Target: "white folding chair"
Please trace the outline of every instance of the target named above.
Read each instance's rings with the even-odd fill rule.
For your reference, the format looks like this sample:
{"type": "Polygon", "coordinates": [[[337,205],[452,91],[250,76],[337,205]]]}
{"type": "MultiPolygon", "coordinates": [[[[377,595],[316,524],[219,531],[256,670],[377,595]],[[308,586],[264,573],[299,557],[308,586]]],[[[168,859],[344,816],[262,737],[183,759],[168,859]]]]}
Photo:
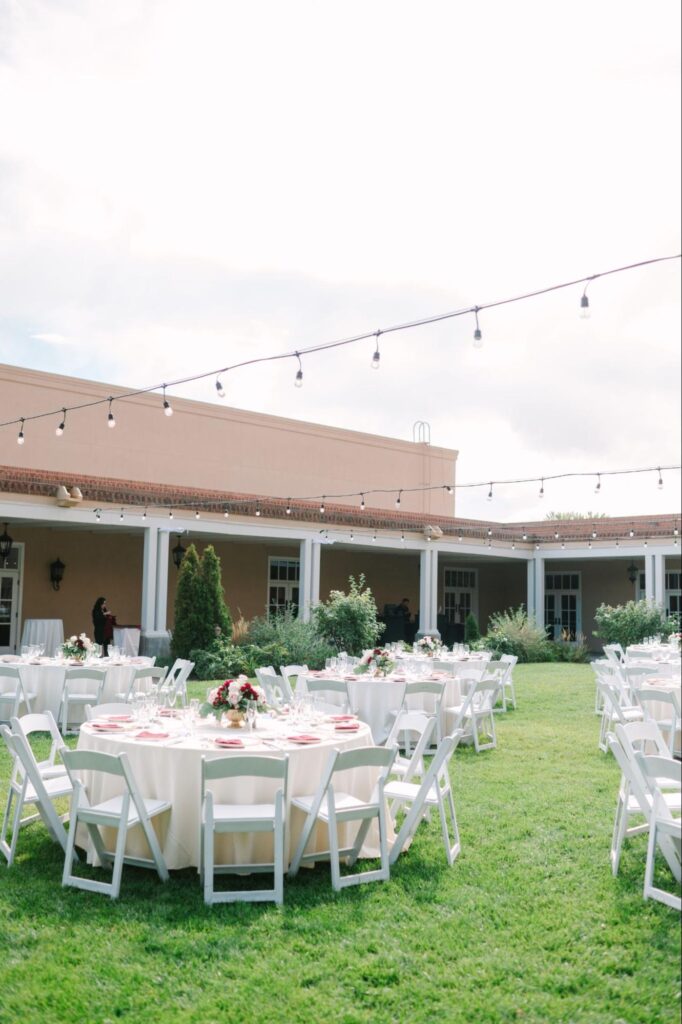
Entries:
{"type": "Polygon", "coordinates": [[[90,705],[85,705],[85,713],[86,721],[91,721],[94,719],[104,717],[111,715],[132,715],[132,710],[130,704],[123,702],[111,702],[100,704],[94,707],[90,705]]]}
{"type": "Polygon", "coordinates": [[[638,703],[643,708],[645,720],[655,720],[659,728],[666,736],[668,746],[672,754],[676,753],[675,746],[678,729],[681,723],[680,699],[676,690],[651,686],[634,689],[634,696],[638,703]],[[654,717],[650,707],[652,703],[666,704],[669,708],[669,716],[662,719],[654,717]]]}
{"type": "Polygon", "coordinates": [[[62,733],[68,734],[69,712],[73,705],[83,710],[88,705],[99,704],[106,676],[106,671],[89,667],[66,669],[60,702],[58,716],[61,726],[62,733]]]}
{"type": "Polygon", "coordinates": [[[298,677],[302,675],[307,676],[309,672],[309,668],[306,664],[300,665],[294,665],[280,666],[280,671],[282,678],[286,683],[285,690],[285,699],[289,701],[293,700],[293,695],[298,683],[298,677]],[[295,683],[292,685],[292,677],[295,683]]]}
{"type": "Polygon", "coordinates": [[[499,693],[500,684],[498,677],[490,678],[487,674],[482,679],[474,683],[460,705],[446,708],[446,712],[455,716],[450,734],[459,731],[465,736],[471,734],[476,752],[495,748],[497,744],[493,709],[499,693]],[[488,732],[482,732],[486,725],[488,732]]]}
{"type": "Polygon", "coordinates": [[[134,673],[127,691],[116,694],[117,701],[126,702],[132,702],[136,694],[143,693],[151,693],[155,687],[159,687],[159,691],[163,689],[163,685],[166,678],[166,669],[162,667],[150,666],[145,666],[136,669],[134,673]]]}
{"type": "Polygon", "coordinates": [[[31,735],[38,733],[49,733],[51,738],[51,748],[47,758],[36,762],[39,771],[43,779],[66,775],[66,769],[63,762],[57,763],[57,757],[67,747],[51,712],[48,710],[42,713],[27,714],[19,718],[12,718],[12,731],[17,734],[21,734],[29,745],[31,735]]]}
{"type": "Polygon", "coordinates": [[[404,704],[405,710],[422,710],[435,717],[435,728],[433,737],[437,746],[442,736],[442,707],[446,682],[433,681],[410,681],[406,684],[404,704]]]}
{"type": "Polygon", "coordinates": [[[622,694],[615,682],[601,678],[597,683],[603,698],[604,707],[603,711],[598,744],[600,750],[607,753],[608,747],[608,734],[613,731],[616,724],[626,724],[630,722],[643,722],[644,715],[642,707],[621,703],[622,694]]]}
{"type": "Polygon", "coordinates": [[[391,771],[391,775],[397,775],[405,779],[412,780],[417,777],[421,778],[424,772],[423,759],[436,728],[437,722],[435,716],[430,715],[423,711],[401,710],[397,716],[384,746],[395,749],[396,754],[391,771]],[[411,747],[411,740],[414,735],[418,737],[415,747],[410,756],[403,756],[399,753],[401,736],[407,737],[406,750],[411,747]]]}
{"type": "Polygon", "coordinates": [[[92,751],[67,751],[62,755],[73,786],[69,832],[62,881],[62,885],[107,894],[114,900],[120,893],[121,876],[124,863],[145,867],[154,866],[161,880],[168,881],[169,873],[152,822],[153,818],[171,809],[169,801],[144,798],[140,792],[125,752],[115,755],[92,751]],[[72,862],[78,824],[86,826],[96,854],[102,863],[112,865],[112,879],[110,883],[79,877],[73,873],[72,862]],[[88,787],[81,777],[82,773],[100,773],[117,778],[124,793],[93,805],[88,797],[88,787]],[[127,831],[137,825],[141,826],[150,849],[151,858],[132,857],[125,854],[127,831]],[[116,847],[113,853],[105,848],[99,828],[114,828],[118,831],[116,847]]]}
{"type": "Polygon", "coordinates": [[[178,696],[183,707],[187,705],[187,681],[194,667],[194,663],[190,661],[182,659],[177,659],[163,680],[160,689],[160,695],[169,697],[173,704],[178,696]]]}
{"type": "Polygon", "coordinates": [[[644,899],[652,898],[677,910],[682,910],[682,900],[679,894],[672,893],[654,884],[654,872],[657,845],[678,883],[682,874],[682,821],[679,817],[674,818],[667,803],[665,794],[660,790],[660,783],[662,779],[678,786],[682,784],[682,766],[679,761],[638,753],[637,758],[643,775],[651,788],[653,795],[653,806],[650,825],[643,893],[644,899]]]}
{"type": "Polygon", "coordinates": [[[389,856],[387,838],[387,817],[384,793],[384,786],[395,756],[395,750],[381,747],[363,747],[345,751],[332,750],[316,794],[292,798],[291,805],[307,814],[296,851],[290,865],[289,876],[294,878],[302,864],[329,859],[331,868],[332,887],[336,892],[348,886],[386,880],[390,877],[389,856]],[[350,868],[355,865],[370,826],[375,818],[378,825],[381,868],[341,876],[340,859],[345,857],[350,868]],[[359,770],[378,769],[379,773],[371,795],[366,801],[335,786],[335,777],[346,771],[359,770]],[[317,822],[327,824],[329,847],[326,851],[304,854],[317,822]],[[349,847],[339,848],[338,828],[351,822],[360,822],[354,842],[349,847]]]}
{"type": "Polygon", "coordinates": [[[20,830],[39,818],[43,821],[52,839],[67,850],[67,837],[63,822],[69,816],[59,817],[52,801],[71,795],[72,787],[69,778],[64,774],[43,778],[30,746],[20,729],[16,731],[18,721],[15,717],[12,722],[13,732],[6,725],[0,725],[0,732],[9,750],[14,763],[0,835],[0,851],[4,854],[9,867],[13,862],[20,830]],[[34,806],[35,812],[22,819],[22,811],[27,806],[34,806]],[[12,834],[9,843],[7,834],[11,823],[12,834]]]}
{"type": "Polygon", "coordinates": [[[515,711],[517,706],[513,676],[513,671],[518,661],[518,657],[514,655],[505,655],[500,655],[499,664],[508,666],[507,670],[503,675],[501,681],[501,691],[502,705],[501,710],[506,713],[508,703],[515,711]]]}
{"type": "Polygon", "coordinates": [[[16,717],[22,704],[24,704],[28,713],[32,710],[30,701],[37,695],[30,693],[26,693],[22,683],[20,669],[5,665],[0,665],[0,721],[9,722],[11,718],[16,717]]]}
{"type": "Polygon", "coordinates": [[[255,670],[256,678],[265,695],[266,702],[273,707],[278,707],[283,703],[293,699],[293,695],[287,696],[290,690],[286,691],[282,677],[271,667],[263,667],[255,670]]]}
{"type": "Polygon", "coordinates": [[[462,734],[459,729],[442,740],[420,784],[406,780],[388,782],[384,790],[386,798],[394,804],[407,806],[407,813],[390,851],[390,865],[394,864],[408,840],[413,836],[419,824],[433,807],[438,807],[443,840],[448,864],[452,866],[461,849],[460,838],[448,769],[449,762],[462,734]],[[453,832],[452,838],[449,830],[448,811],[453,832]]]}
{"type": "Polygon", "coordinates": [[[236,755],[212,759],[202,758],[201,876],[205,903],[272,901],[283,904],[284,850],[284,834],[287,791],[288,757],[275,757],[264,755],[236,755]],[[226,833],[236,834],[251,833],[271,833],[273,841],[273,860],[265,863],[215,863],[214,837],[226,833]],[[247,779],[271,779],[275,785],[271,800],[264,802],[227,803],[214,794],[211,784],[221,780],[232,780],[231,794],[239,792],[247,779]],[[249,874],[253,872],[272,872],[274,876],[273,889],[214,891],[214,875],[218,873],[249,874]]]}
{"type": "Polygon", "coordinates": [[[607,659],[614,665],[618,667],[624,664],[625,660],[625,653],[621,644],[617,643],[615,644],[608,644],[604,645],[604,653],[607,659]]]}
{"type": "Polygon", "coordinates": [[[349,700],[347,683],[342,680],[318,679],[309,677],[306,683],[308,694],[313,697],[315,703],[322,712],[333,714],[339,712],[349,712],[349,700]],[[332,696],[328,701],[324,698],[332,696]]]}

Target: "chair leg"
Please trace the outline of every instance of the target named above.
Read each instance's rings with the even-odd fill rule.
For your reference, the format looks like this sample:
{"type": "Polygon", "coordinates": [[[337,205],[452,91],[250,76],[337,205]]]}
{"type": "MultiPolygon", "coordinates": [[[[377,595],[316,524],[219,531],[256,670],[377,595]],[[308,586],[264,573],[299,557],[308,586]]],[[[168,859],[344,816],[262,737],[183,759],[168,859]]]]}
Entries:
{"type": "Polygon", "coordinates": [[[117,899],[120,893],[120,888],[125,852],[125,847],[127,836],[127,807],[124,800],[125,817],[121,820],[118,831],[113,867],[110,895],[112,899],[117,899]]]}
{"type": "Polygon", "coordinates": [[[338,829],[335,812],[333,806],[330,806],[328,820],[329,848],[329,852],[332,882],[332,888],[336,891],[340,891],[342,887],[339,852],[338,833],[338,829]]]}
{"type": "Polygon", "coordinates": [[[273,859],[274,881],[274,899],[276,904],[282,905],[284,900],[283,877],[284,879],[284,831],[282,797],[278,794],[278,799],[276,805],[274,831],[273,835],[274,853],[273,859]]]}
{"type": "Polygon", "coordinates": [[[619,793],[614,822],[610,855],[612,873],[615,877],[618,873],[622,844],[626,828],[627,816],[627,807],[628,795],[619,793]]]}
{"type": "Polygon", "coordinates": [[[8,867],[11,863],[10,858],[10,848],[7,842],[7,834],[11,813],[12,804],[16,794],[12,785],[10,785],[8,792],[3,818],[2,829],[0,833],[0,851],[4,854],[8,861],[8,867]]]}
{"type": "Polygon", "coordinates": [[[204,902],[208,905],[213,905],[214,885],[214,824],[211,810],[207,806],[202,827],[202,836],[203,858],[202,862],[204,902]]]}
{"type": "Polygon", "coordinates": [[[141,822],[149,846],[154,860],[159,878],[164,882],[169,880],[169,872],[157,837],[152,822],[148,819],[141,822]]]}

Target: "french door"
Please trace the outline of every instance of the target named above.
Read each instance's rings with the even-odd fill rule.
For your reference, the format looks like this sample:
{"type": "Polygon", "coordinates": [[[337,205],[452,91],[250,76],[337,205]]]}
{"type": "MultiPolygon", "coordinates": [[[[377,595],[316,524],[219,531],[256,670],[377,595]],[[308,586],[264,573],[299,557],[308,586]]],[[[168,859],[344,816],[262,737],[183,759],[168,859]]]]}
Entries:
{"type": "Polygon", "coordinates": [[[581,610],[580,573],[547,573],[545,580],[545,628],[549,639],[575,642],[581,630],[581,610]]]}
{"type": "Polygon", "coordinates": [[[6,653],[15,652],[17,641],[18,613],[19,583],[18,572],[0,569],[0,653],[6,653]]]}

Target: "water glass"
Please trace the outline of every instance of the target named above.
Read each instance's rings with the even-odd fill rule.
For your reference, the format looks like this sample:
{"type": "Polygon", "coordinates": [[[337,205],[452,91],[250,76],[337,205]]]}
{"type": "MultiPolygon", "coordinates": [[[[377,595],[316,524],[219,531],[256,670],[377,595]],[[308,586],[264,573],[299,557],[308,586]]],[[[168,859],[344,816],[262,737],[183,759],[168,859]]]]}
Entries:
{"type": "Polygon", "coordinates": [[[246,711],[246,721],[249,731],[251,732],[256,728],[257,712],[256,704],[254,701],[250,701],[247,706],[246,711]]]}

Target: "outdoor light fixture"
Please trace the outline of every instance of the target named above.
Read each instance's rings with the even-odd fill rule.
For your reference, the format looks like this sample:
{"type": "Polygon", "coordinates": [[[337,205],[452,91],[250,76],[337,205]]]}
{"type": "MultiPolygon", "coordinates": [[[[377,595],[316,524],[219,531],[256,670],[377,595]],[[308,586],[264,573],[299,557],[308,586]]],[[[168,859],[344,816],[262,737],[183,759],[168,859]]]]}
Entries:
{"type": "Polygon", "coordinates": [[[23,429],[25,420],[22,416],[20,423],[20,427],[19,432],[17,438],[17,445],[23,445],[25,440],[24,431],[23,429]]]}
{"type": "Polygon", "coordinates": [[[62,410],[62,418],[55,430],[55,435],[60,438],[63,434],[65,429],[66,409],[64,407],[62,410]]]}
{"type": "Polygon", "coordinates": [[[480,328],[478,317],[479,307],[475,307],[474,311],[475,317],[475,330],[473,335],[474,343],[474,347],[479,349],[483,347],[483,343],[482,332],[480,328]]]}
{"type": "Polygon", "coordinates": [[[298,368],[295,377],[294,386],[300,389],[303,385],[303,376],[302,365],[300,357],[297,351],[295,354],[298,361],[298,368]]]}
{"type": "Polygon", "coordinates": [[[222,384],[220,377],[218,376],[216,380],[216,384],[215,385],[218,397],[224,399],[226,394],[225,390],[222,384]]]}
{"type": "Polygon", "coordinates": [[[13,544],[13,540],[7,531],[7,523],[5,523],[3,533],[0,537],[0,558],[4,562],[9,557],[13,544]]]}
{"type": "Polygon", "coordinates": [[[50,581],[54,590],[58,591],[63,578],[65,567],[64,563],[58,558],[50,564],[50,581]]]}
{"type": "Polygon", "coordinates": [[[659,490],[663,489],[664,485],[660,467],[658,469],[658,481],[657,485],[659,490]]]}
{"type": "Polygon", "coordinates": [[[597,473],[597,481],[594,492],[597,495],[599,495],[601,490],[601,475],[597,473]]]}
{"type": "Polygon", "coordinates": [[[176,545],[171,552],[175,567],[179,570],[183,559],[186,553],[186,550],[181,543],[180,535],[178,535],[176,545]]]}
{"type": "Polygon", "coordinates": [[[541,481],[541,484],[539,492],[539,498],[544,498],[544,477],[541,481]]]}
{"type": "Polygon", "coordinates": [[[323,495],[320,505],[319,510],[319,511],[321,515],[325,515],[325,499],[323,495]]]}
{"type": "Polygon", "coordinates": [[[637,566],[634,562],[631,562],[627,569],[628,578],[631,584],[635,583],[637,579],[639,574],[639,570],[637,566]]]}
{"type": "Polygon", "coordinates": [[[584,319],[590,318],[590,313],[589,300],[586,294],[584,292],[580,301],[580,309],[579,316],[584,319]]]}
{"type": "Polygon", "coordinates": [[[166,385],[163,385],[163,412],[167,417],[171,417],[173,414],[173,410],[166,396],[166,385]]]}
{"type": "Polygon", "coordinates": [[[112,430],[116,425],[116,421],[113,412],[112,408],[113,398],[109,397],[109,408],[107,418],[107,426],[112,430]]]}
{"type": "Polygon", "coordinates": [[[375,351],[372,358],[371,365],[371,369],[378,370],[380,367],[380,360],[379,339],[381,332],[379,330],[375,332],[376,342],[376,346],[375,351]]]}

